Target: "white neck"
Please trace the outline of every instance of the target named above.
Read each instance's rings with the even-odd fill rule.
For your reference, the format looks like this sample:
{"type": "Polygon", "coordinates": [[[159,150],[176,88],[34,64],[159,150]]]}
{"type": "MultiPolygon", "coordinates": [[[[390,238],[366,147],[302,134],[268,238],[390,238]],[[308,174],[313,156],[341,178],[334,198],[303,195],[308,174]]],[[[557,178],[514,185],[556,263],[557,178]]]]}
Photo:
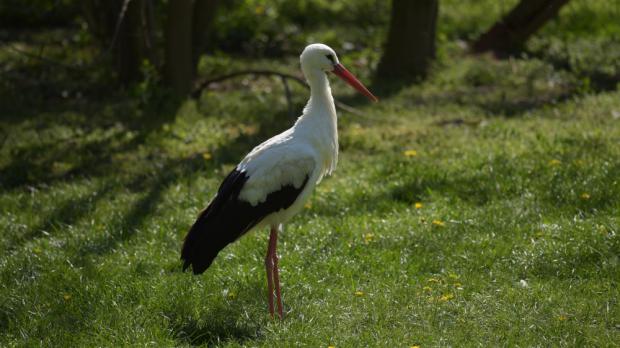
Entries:
{"type": "MultiPolygon", "coordinates": [[[[334,104],[330,86],[325,72],[318,70],[314,70],[310,71],[303,71],[310,86],[311,95],[306,108],[312,110],[311,114],[328,114],[335,117],[336,116],[334,104]]],[[[308,114],[305,111],[304,114],[308,114]]]]}
{"type": "Polygon", "coordinates": [[[322,158],[325,173],[331,173],[336,167],[338,151],[337,116],[329,82],[325,72],[318,70],[311,70],[303,69],[311,90],[311,95],[302,115],[295,124],[295,128],[297,128],[307,135],[309,140],[318,151],[322,158]]]}

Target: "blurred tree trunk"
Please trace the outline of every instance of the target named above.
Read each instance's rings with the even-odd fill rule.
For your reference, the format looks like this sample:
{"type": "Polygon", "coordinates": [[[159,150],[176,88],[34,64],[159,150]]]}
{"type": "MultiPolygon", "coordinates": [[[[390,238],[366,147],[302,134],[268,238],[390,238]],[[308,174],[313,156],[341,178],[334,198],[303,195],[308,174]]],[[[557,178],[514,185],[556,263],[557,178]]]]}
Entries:
{"type": "Polygon", "coordinates": [[[218,0],[169,0],[168,17],[165,35],[165,57],[164,76],[167,84],[177,96],[186,96],[191,92],[199,57],[206,47],[209,29],[213,20],[216,7],[218,0]]]}
{"type": "MultiPolygon", "coordinates": [[[[142,63],[147,60],[155,66],[160,66],[157,61],[157,46],[155,40],[154,0],[84,0],[82,4],[85,18],[93,35],[99,42],[105,55],[109,54],[112,58],[113,66],[120,82],[126,85],[140,80],[142,63]]],[[[208,35],[219,0],[169,0],[167,6],[167,22],[164,29],[164,61],[162,74],[166,85],[178,96],[185,96],[191,91],[200,54],[206,50],[208,35]]]]}
{"type": "Polygon", "coordinates": [[[472,45],[472,50],[478,53],[487,51],[491,51],[500,56],[512,54],[521,51],[528,38],[539,29],[548,21],[556,16],[563,5],[564,5],[570,0],[521,0],[510,12],[477,39],[472,45]]]}
{"type": "Polygon", "coordinates": [[[436,26],[438,11],[438,0],[393,0],[392,5],[391,21],[384,52],[377,69],[377,79],[382,80],[393,78],[408,81],[414,81],[427,76],[431,62],[435,57],[436,26]]]}
{"type": "Polygon", "coordinates": [[[154,26],[152,12],[152,0],[89,0],[82,3],[86,20],[93,35],[100,43],[104,53],[112,56],[113,66],[120,82],[126,85],[139,80],[141,76],[141,66],[145,58],[155,63],[155,49],[153,41],[154,26]]]}
{"type": "Polygon", "coordinates": [[[175,94],[179,96],[186,95],[191,91],[194,73],[193,63],[192,42],[192,36],[193,0],[170,0],[168,10],[168,17],[165,35],[165,56],[164,77],[166,82],[175,94]]]}
{"type": "Polygon", "coordinates": [[[125,17],[121,23],[119,31],[116,38],[115,55],[117,69],[120,81],[125,84],[141,80],[141,67],[144,59],[148,59],[152,60],[153,54],[150,46],[152,23],[148,23],[147,8],[147,4],[150,0],[131,0],[128,5],[125,17]]]}
{"type": "Polygon", "coordinates": [[[196,70],[200,56],[206,51],[208,43],[208,34],[211,28],[218,3],[218,0],[195,0],[193,23],[193,32],[192,36],[193,40],[193,66],[196,70]]]}

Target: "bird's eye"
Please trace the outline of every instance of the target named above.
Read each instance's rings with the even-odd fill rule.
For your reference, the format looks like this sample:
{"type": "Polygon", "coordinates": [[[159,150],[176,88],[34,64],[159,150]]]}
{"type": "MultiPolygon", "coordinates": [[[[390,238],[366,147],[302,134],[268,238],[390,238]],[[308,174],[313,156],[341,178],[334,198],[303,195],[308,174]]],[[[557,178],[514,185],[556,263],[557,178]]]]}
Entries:
{"type": "Polygon", "coordinates": [[[331,61],[332,64],[335,64],[335,60],[333,56],[334,55],[329,54],[327,56],[326,54],[327,59],[331,61]]]}

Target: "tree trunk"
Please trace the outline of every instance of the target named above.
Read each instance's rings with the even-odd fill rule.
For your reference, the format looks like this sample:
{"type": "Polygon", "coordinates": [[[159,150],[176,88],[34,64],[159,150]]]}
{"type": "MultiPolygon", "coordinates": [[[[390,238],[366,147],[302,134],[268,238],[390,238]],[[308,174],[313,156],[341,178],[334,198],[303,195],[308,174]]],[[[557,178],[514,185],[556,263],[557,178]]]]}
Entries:
{"type": "Polygon", "coordinates": [[[218,4],[218,0],[195,0],[194,8],[193,27],[193,32],[192,36],[193,42],[193,62],[194,72],[198,65],[200,55],[206,51],[208,42],[208,34],[211,27],[218,4]]]}
{"type": "Polygon", "coordinates": [[[563,5],[564,5],[570,0],[521,0],[510,12],[477,39],[472,46],[472,50],[478,53],[487,51],[491,51],[500,56],[508,55],[521,51],[528,38],[545,24],[549,20],[556,16],[563,5]]]}
{"type": "Polygon", "coordinates": [[[192,45],[192,36],[193,0],[170,0],[168,10],[168,17],[165,35],[165,59],[164,76],[167,83],[174,93],[178,96],[185,96],[191,91],[194,75],[192,45]]]}
{"type": "Polygon", "coordinates": [[[384,80],[395,78],[407,81],[414,81],[427,76],[431,62],[435,57],[436,26],[438,11],[438,0],[393,0],[392,7],[391,22],[383,56],[378,66],[377,79],[384,80]]]}
{"type": "Polygon", "coordinates": [[[138,81],[142,78],[140,69],[143,61],[149,54],[147,52],[146,38],[143,31],[143,24],[145,20],[144,11],[146,8],[146,0],[131,0],[128,5],[125,16],[122,21],[116,38],[115,47],[115,55],[117,71],[120,80],[123,84],[127,84],[138,81]]]}
{"type": "Polygon", "coordinates": [[[90,0],[83,2],[84,13],[92,34],[99,41],[104,55],[109,54],[112,58],[114,69],[120,82],[126,85],[139,80],[141,76],[140,68],[144,59],[154,61],[155,53],[153,42],[153,24],[152,17],[148,16],[149,6],[152,6],[151,0],[90,0]]]}

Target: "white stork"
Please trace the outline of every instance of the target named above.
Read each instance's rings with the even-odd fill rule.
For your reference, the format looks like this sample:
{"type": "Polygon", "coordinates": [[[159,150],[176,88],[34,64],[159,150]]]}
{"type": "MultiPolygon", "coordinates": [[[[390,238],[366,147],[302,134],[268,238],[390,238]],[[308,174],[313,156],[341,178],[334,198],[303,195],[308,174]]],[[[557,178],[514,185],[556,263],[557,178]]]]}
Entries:
{"type": "Polygon", "coordinates": [[[325,174],[331,174],[336,167],[338,152],[337,116],[327,74],[331,71],[374,102],[378,99],[339,62],[334,50],[323,44],[311,44],[305,48],[300,57],[302,71],[311,88],[311,96],[302,114],[291,128],[267,140],[253,149],[224,180],[207,208],[201,212],[185,238],[182,250],[183,271],[192,265],[193,274],[201,274],[209,267],[219,251],[252,229],[263,226],[271,226],[270,237],[265,262],[268,284],[270,315],[274,315],[273,293],[275,289],[279,318],[283,316],[276,249],[278,232],[282,230],[282,225],[301,210],[315,187],[325,174]]]}

